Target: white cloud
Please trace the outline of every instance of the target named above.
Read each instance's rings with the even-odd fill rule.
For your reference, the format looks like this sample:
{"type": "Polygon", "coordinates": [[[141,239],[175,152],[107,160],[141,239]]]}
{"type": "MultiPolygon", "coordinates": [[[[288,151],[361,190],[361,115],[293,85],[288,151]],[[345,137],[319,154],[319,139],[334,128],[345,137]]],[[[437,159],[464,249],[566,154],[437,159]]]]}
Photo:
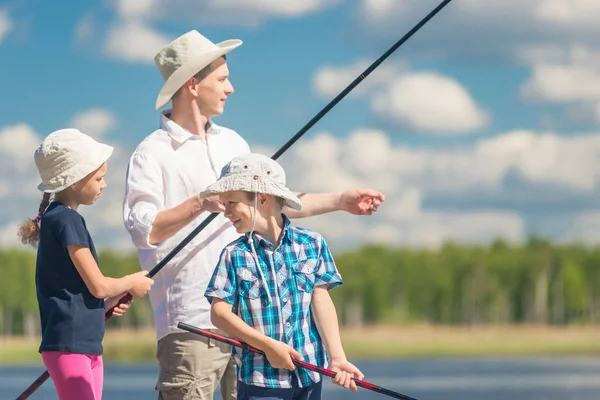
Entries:
{"type": "Polygon", "coordinates": [[[600,134],[571,137],[566,137],[551,133],[541,133],[530,131],[512,131],[462,147],[430,149],[417,149],[404,146],[393,146],[382,131],[364,129],[351,132],[346,139],[338,139],[325,132],[296,144],[295,150],[281,161],[289,172],[290,180],[299,190],[316,191],[341,190],[346,188],[367,185],[386,192],[388,197],[399,201],[407,191],[412,191],[412,197],[404,200],[414,209],[415,199],[479,193],[490,195],[514,195],[505,191],[506,179],[517,174],[525,186],[521,189],[535,196],[540,187],[551,186],[586,194],[593,193],[600,188],[600,134]]]}
{"type": "Polygon", "coordinates": [[[120,21],[110,28],[104,43],[104,53],[113,58],[129,62],[139,62],[149,64],[153,63],[156,53],[170,41],[166,36],[154,29],[144,22],[136,19],[129,19],[120,21]]]}
{"type": "MultiPolygon", "coordinates": [[[[355,88],[354,96],[369,96],[372,110],[378,115],[425,133],[436,135],[453,134],[469,134],[487,125],[491,118],[475,101],[466,88],[454,79],[435,72],[414,72],[409,70],[407,65],[398,66],[389,65],[380,67],[381,71],[376,70],[355,88]]],[[[316,94],[323,97],[330,97],[338,93],[368,66],[364,60],[353,65],[341,67],[325,66],[317,70],[313,78],[313,89],[316,94]]]]}
{"type": "MultiPolygon", "coordinates": [[[[526,232],[525,224],[520,215],[515,212],[506,212],[494,210],[478,210],[453,212],[422,209],[421,196],[417,188],[408,188],[406,192],[397,197],[388,196],[378,215],[367,217],[359,217],[343,213],[328,214],[295,221],[297,225],[313,229],[323,234],[334,250],[345,248],[364,243],[381,243],[396,246],[408,246],[436,248],[448,241],[475,243],[488,243],[499,238],[512,242],[520,242],[525,238],[526,232]]],[[[377,185],[362,184],[371,187],[377,185]]]]}
{"type": "MultiPolygon", "coordinates": [[[[469,201],[479,194],[510,200],[515,197],[514,188],[505,186],[505,180],[515,172],[523,179],[518,189],[520,198],[527,193],[532,204],[544,202],[537,192],[545,185],[586,193],[598,192],[600,180],[600,134],[569,138],[552,133],[543,133],[528,131],[512,131],[459,148],[417,149],[404,146],[393,146],[384,131],[365,129],[352,131],[346,138],[337,138],[325,132],[298,143],[281,161],[288,174],[288,184],[293,190],[309,192],[339,191],[355,187],[369,187],[384,192],[387,200],[374,217],[359,217],[338,213],[310,218],[296,223],[322,232],[339,247],[367,241],[373,241],[407,245],[436,247],[448,240],[472,242],[487,242],[499,237],[512,241],[521,241],[529,231],[523,218],[517,210],[467,206],[469,201]],[[465,207],[452,211],[424,205],[429,199],[460,198],[465,207]]],[[[561,234],[555,231],[543,231],[549,236],[561,234]]]]}
{"type": "Polygon", "coordinates": [[[29,216],[25,216],[22,221],[11,221],[0,228],[0,247],[24,247],[20,240],[18,236],[19,227],[29,216]]]}
{"type": "MultiPolygon", "coordinates": [[[[324,65],[316,71],[313,77],[312,87],[314,92],[319,96],[325,98],[331,98],[337,95],[364,71],[366,70],[373,61],[365,60],[360,60],[349,66],[340,66],[324,65]]],[[[356,86],[348,96],[356,96],[368,94],[379,87],[384,86],[400,74],[408,71],[409,66],[405,63],[395,63],[388,59],[385,64],[381,64],[370,74],[356,86]]]]}
{"type": "Polygon", "coordinates": [[[596,16],[600,13],[600,3],[594,0],[546,0],[539,1],[535,10],[535,15],[544,21],[556,24],[576,27],[577,26],[592,29],[597,29],[597,20],[596,16]]]}
{"type": "MultiPolygon", "coordinates": [[[[0,168],[3,172],[0,182],[0,196],[3,206],[0,212],[0,246],[21,245],[16,235],[16,229],[21,220],[34,216],[42,196],[37,189],[40,179],[33,156],[42,139],[28,124],[17,124],[0,128],[0,168]]],[[[114,152],[109,161],[106,180],[108,185],[102,196],[94,206],[80,208],[81,214],[85,217],[92,235],[99,246],[114,246],[131,249],[129,237],[123,226],[121,212],[125,186],[125,175],[129,154],[125,149],[117,144],[114,152]]],[[[74,116],[70,119],[88,126],[87,132],[101,133],[105,129],[110,118],[106,118],[109,113],[99,109],[92,109],[74,116]]]]}
{"type": "Polygon", "coordinates": [[[527,97],[535,98],[555,102],[569,102],[581,100],[596,100],[600,98],[600,71],[589,65],[547,65],[541,64],[534,67],[532,76],[529,81],[525,86],[523,92],[527,97]]]}
{"type": "MultiPolygon", "coordinates": [[[[432,55],[464,59],[465,54],[480,58],[485,55],[513,57],[516,48],[524,44],[537,44],[552,43],[562,45],[578,42],[598,46],[595,38],[600,31],[600,26],[595,19],[600,3],[594,0],[507,0],[501,1],[475,0],[462,0],[450,3],[415,36],[420,45],[411,51],[420,55],[432,55]]],[[[404,26],[406,31],[414,25],[439,4],[439,0],[408,1],[362,0],[355,5],[356,33],[376,40],[398,38],[398,26],[404,26]]]]}
{"type": "Polygon", "coordinates": [[[8,182],[4,180],[0,181],[0,198],[2,198],[9,194],[10,187],[8,182]]]}
{"type": "MultiPolygon", "coordinates": [[[[596,111],[600,106],[600,46],[596,39],[600,33],[600,26],[597,22],[597,16],[600,11],[600,2],[595,0],[508,0],[500,1],[474,0],[463,0],[451,3],[421,30],[414,39],[418,44],[406,50],[413,60],[429,60],[431,56],[446,60],[484,60],[511,65],[522,64],[531,69],[531,75],[522,86],[520,92],[523,99],[563,105],[570,122],[600,122],[596,111]],[[582,109],[577,113],[572,112],[573,106],[582,109]]],[[[360,0],[355,9],[357,33],[374,41],[398,39],[398,26],[412,26],[439,4],[439,0],[406,1],[360,0]]]]}
{"type": "MultiPolygon", "coordinates": [[[[255,27],[270,19],[285,18],[294,18],[318,12],[338,4],[344,0],[314,0],[292,1],[268,0],[208,0],[200,2],[192,0],[174,0],[167,2],[155,0],[112,0],[108,3],[115,10],[116,18],[104,39],[103,50],[104,54],[114,59],[132,63],[142,63],[151,64],[157,52],[176,37],[167,36],[156,28],[157,22],[172,22],[181,23],[185,21],[202,26],[210,25],[255,27]]],[[[80,43],[93,35],[94,27],[90,16],[86,16],[76,25],[75,40],[80,43]]]]}
{"type": "MultiPolygon", "coordinates": [[[[563,33],[596,32],[600,30],[594,18],[600,10],[599,3],[594,0],[529,0],[524,2],[520,0],[505,0],[501,2],[490,2],[486,0],[465,0],[458,2],[452,2],[442,11],[445,24],[457,25],[471,18],[472,23],[467,27],[471,30],[478,32],[482,30],[497,29],[501,24],[512,27],[519,21],[529,21],[529,25],[520,27],[520,31],[534,35],[539,28],[553,26],[563,33]]],[[[414,18],[418,15],[424,16],[441,2],[437,0],[426,0],[417,2],[403,1],[363,0],[358,5],[359,12],[372,11],[366,13],[367,20],[373,27],[377,23],[389,21],[395,18],[414,18]]]]}
{"type": "Polygon", "coordinates": [[[76,114],[69,120],[69,126],[76,128],[89,135],[97,139],[99,139],[116,126],[117,120],[114,114],[106,109],[98,108],[92,108],[76,114]]]}
{"type": "Polygon", "coordinates": [[[600,243],[600,211],[589,211],[585,212],[576,212],[569,219],[566,230],[560,237],[561,241],[568,242],[576,242],[588,244],[596,244],[600,243]]]}
{"type": "Polygon", "coordinates": [[[0,10],[0,44],[13,27],[13,22],[9,15],[7,10],[1,9],[0,10]]]}
{"type": "Polygon", "coordinates": [[[75,27],[75,42],[79,44],[85,44],[89,42],[94,36],[95,31],[95,27],[93,18],[91,14],[86,14],[78,21],[75,27]]]}
{"type": "Polygon", "coordinates": [[[406,12],[410,6],[406,0],[366,0],[359,3],[359,8],[364,16],[367,20],[379,20],[386,19],[390,12],[399,13],[406,12]]]}
{"type": "Polygon", "coordinates": [[[23,170],[32,162],[34,153],[41,141],[35,131],[29,125],[23,124],[18,124],[9,126],[0,129],[0,154],[2,154],[0,164],[3,168],[2,169],[5,173],[11,170],[23,170]]]}
{"type": "Polygon", "coordinates": [[[116,10],[119,15],[126,18],[131,17],[147,16],[153,12],[159,4],[156,0],[116,0],[115,5],[116,10]]]}
{"type": "Polygon", "coordinates": [[[525,237],[525,225],[521,217],[513,212],[484,211],[451,213],[447,212],[429,212],[412,219],[408,225],[399,225],[397,229],[397,237],[396,241],[404,245],[438,247],[447,241],[453,241],[485,244],[499,238],[512,242],[521,242],[525,237]]]}
{"type": "MultiPolygon", "coordinates": [[[[382,191],[387,198],[377,214],[370,217],[358,217],[341,212],[295,221],[299,225],[321,231],[337,250],[367,242],[382,242],[399,245],[436,247],[448,240],[483,243],[501,237],[511,241],[521,241],[530,230],[527,211],[520,210],[509,200],[526,197],[530,205],[541,205],[559,201],[563,193],[571,191],[578,197],[600,194],[600,133],[580,136],[561,136],[557,134],[528,131],[512,131],[458,147],[446,148],[417,148],[394,144],[385,131],[363,128],[351,132],[343,139],[324,132],[298,142],[278,160],[286,170],[288,186],[294,191],[317,192],[340,191],[357,187],[367,187],[382,191]],[[481,195],[505,201],[501,209],[496,205],[474,205],[469,202],[481,195]],[[507,186],[507,179],[515,174],[519,176],[518,186],[507,186]],[[447,198],[457,200],[451,209],[444,205],[447,198]],[[544,186],[554,187],[556,191],[539,193],[544,186]]],[[[20,158],[26,168],[9,170],[0,183],[0,194],[5,207],[0,219],[4,224],[31,216],[39,203],[40,195],[35,188],[39,179],[31,156],[40,140],[34,130],[23,124],[0,129],[1,168],[7,167],[20,158]]],[[[80,209],[98,246],[115,246],[131,251],[130,239],[123,227],[121,214],[125,172],[130,152],[119,145],[109,163],[108,187],[97,204],[80,209]]],[[[594,221],[600,221],[593,210],[583,210],[580,219],[569,219],[550,210],[542,215],[546,225],[538,232],[554,238],[584,236],[595,229],[594,221]]],[[[271,155],[275,149],[261,146],[252,146],[253,151],[271,155]]],[[[0,240],[10,240],[13,231],[4,225],[0,232],[8,232],[0,240]]]]}
{"type": "Polygon", "coordinates": [[[269,19],[282,18],[294,18],[314,13],[336,5],[343,0],[314,0],[292,1],[268,0],[208,0],[200,2],[192,0],[174,0],[167,3],[154,0],[117,0],[115,7],[118,15],[125,18],[134,17],[141,17],[147,20],[165,21],[170,20],[179,22],[183,20],[197,23],[236,26],[242,25],[249,26],[257,26],[269,19]]]}
{"type": "Polygon", "coordinates": [[[465,88],[455,80],[436,73],[414,73],[397,79],[389,84],[387,91],[373,98],[372,107],[376,113],[383,117],[390,117],[417,130],[434,134],[467,134],[483,127],[489,122],[489,116],[477,104],[465,88]]]}
{"type": "Polygon", "coordinates": [[[588,46],[578,45],[573,45],[567,48],[553,46],[529,47],[524,47],[519,50],[520,58],[525,62],[531,65],[532,73],[528,80],[521,86],[521,94],[524,99],[544,102],[571,105],[592,116],[600,124],[600,114],[596,111],[600,109],[600,49],[595,49],[588,46]]]}

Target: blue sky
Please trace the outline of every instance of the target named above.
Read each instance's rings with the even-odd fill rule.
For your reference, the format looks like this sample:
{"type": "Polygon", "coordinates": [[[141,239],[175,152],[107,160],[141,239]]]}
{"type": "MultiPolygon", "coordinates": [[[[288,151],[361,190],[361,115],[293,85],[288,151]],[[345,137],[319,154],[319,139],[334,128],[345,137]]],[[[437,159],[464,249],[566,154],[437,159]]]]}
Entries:
{"type": "MultiPolygon", "coordinates": [[[[600,31],[592,17],[600,7],[585,0],[508,0],[496,5],[483,0],[454,0],[319,122],[281,159],[294,189],[316,191],[341,190],[356,186],[373,187],[387,194],[385,206],[377,217],[361,218],[337,213],[301,221],[325,234],[340,248],[377,240],[396,245],[435,246],[448,239],[483,243],[499,236],[517,242],[534,232],[558,240],[597,241],[600,224],[598,177],[600,166],[600,48],[595,41],[600,31]]],[[[130,245],[120,219],[125,164],[133,147],[157,126],[158,116],[153,104],[163,81],[151,59],[163,44],[194,28],[215,42],[237,37],[245,43],[228,56],[231,79],[236,90],[217,122],[238,131],[257,151],[273,152],[292,136],[356,76],[438,4],[432,0],[308,0],[292,3],[263,0],[194,1],[114,0],[82,2],[0,1],[0,57],[4,62],[0,79],[0,150],[4,175],[0,180],[0,245],[15,245],[14,224],[35,212],[40,197],[35,188],[37,179],[32,154],[39,141],[52,130],[75,125],[120,149],[111,168],[110,194],[99,204],[83,211],[99,244],[126,248],[130,245]]]]}

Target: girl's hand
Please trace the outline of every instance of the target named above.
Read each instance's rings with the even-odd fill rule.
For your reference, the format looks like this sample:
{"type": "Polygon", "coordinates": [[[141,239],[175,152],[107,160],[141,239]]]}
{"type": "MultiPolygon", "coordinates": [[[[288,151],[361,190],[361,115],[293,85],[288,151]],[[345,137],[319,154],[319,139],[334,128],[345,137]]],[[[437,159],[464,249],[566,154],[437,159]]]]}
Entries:
{"type": "Polygon", "coordinates": [[[125,303],[117,305],[113,309],[112,316],[123,316],[129,307],[129,303],[125,303]]]}
{"type": "Polygon", "coordinates": [[[154,280],[146,276],[150,272],[143,270],[130,275],[130,279],[134,280],[132,281],[132,287],[129,292],[134,297],[143,297],[151,288],[154,283],[154,280]]]}
{"type": "Polygon", "coordinates": [[[113,310],[111,316],[122,316],[128,309],[133,301],[133,299],[126,303],[117,306],[119,300],[124,297],[126,293],[106,299],[105,300],[105,311],[113,310]]]}

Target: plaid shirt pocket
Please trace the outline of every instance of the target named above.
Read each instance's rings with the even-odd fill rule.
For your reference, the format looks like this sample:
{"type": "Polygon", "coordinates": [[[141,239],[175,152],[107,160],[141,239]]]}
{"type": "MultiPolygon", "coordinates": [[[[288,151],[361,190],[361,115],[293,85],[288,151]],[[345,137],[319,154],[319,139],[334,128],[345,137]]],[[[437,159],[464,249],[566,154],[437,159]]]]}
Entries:
{"type": "Polygon", "coordinates": [[[266,290],[257,270],[245,267],[247,268],[239,268],[235,271],[239,280],[238,285],[239,283],[239,295],[243,297],[248,299],[253,300],[257,299],[263,295],[266,295],[266,290]]]}
{"type": "Polygon", "coordinates": [[[315,274],[316,274],[317,259],[300,259],[296,261],[293,267],[294,278],[296,282],[297,286],[299,290],[307,293],[311,293],[314,287],[316,278],[315,274]]]}

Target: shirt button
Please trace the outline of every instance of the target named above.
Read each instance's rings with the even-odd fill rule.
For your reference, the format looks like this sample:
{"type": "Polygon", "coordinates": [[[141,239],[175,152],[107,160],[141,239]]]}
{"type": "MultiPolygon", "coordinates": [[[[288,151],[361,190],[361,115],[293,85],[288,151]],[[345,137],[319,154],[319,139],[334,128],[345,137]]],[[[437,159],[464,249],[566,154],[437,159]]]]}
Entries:
{"type": "Polygon", "coordinates": [[[283,300],[284,304],[285,303],[288,301],[288,297],[284,297],[283,300]]]}
{"type": "Polygon", "coordinates": [[[289,321],[288,323],[287,321],[286,326],[289,327],[290,325],[289,321]]]}

